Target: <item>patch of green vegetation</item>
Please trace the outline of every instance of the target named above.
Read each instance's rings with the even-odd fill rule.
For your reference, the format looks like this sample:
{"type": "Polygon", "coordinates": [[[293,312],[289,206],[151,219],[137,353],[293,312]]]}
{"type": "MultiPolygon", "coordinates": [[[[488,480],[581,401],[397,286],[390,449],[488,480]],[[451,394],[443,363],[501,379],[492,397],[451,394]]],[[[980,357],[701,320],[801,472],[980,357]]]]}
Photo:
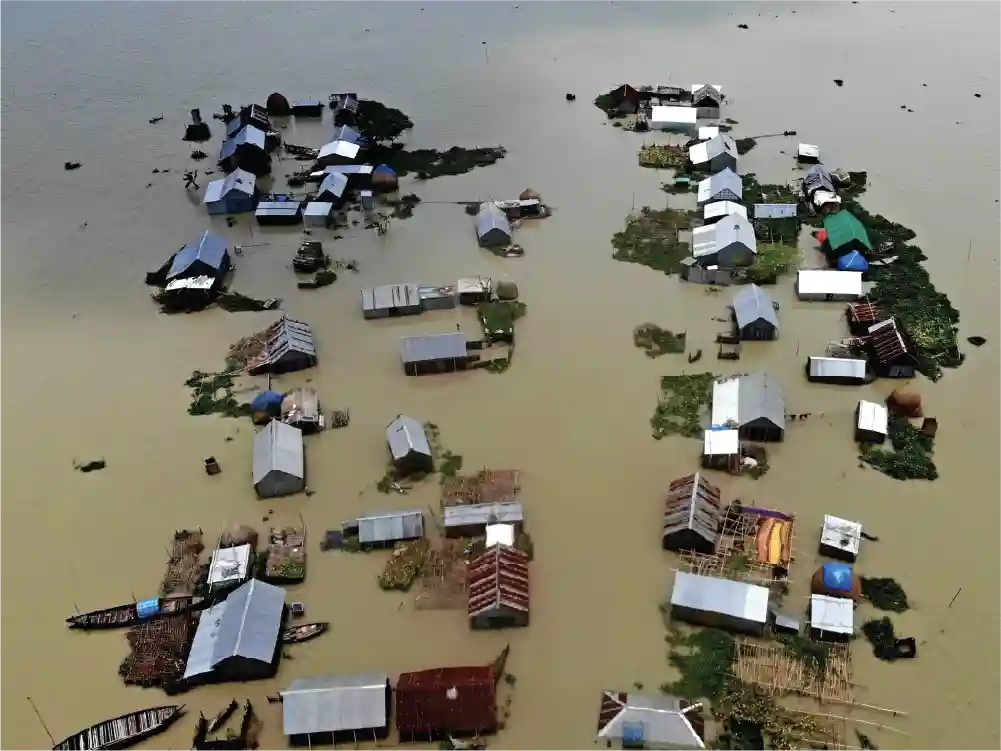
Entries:
{"type": "Polygon", "coordinates": [[[747,277],[748,281],[759,284],[774,284],[779,276],[793,271],[798,268],[801,257],[801,251],[794,245],[788,245],[780,243],[763,243],[758,245],[757,252],[754,265],[747,269],[747,277]]]}
{"type": "Polygon", "coordinates": [[[510,357],[501,357],[488,360],[483,367],[483,369],[492,374],[500,374],[505,372],[511,367],[511,361],[510,357]]]}
{"type": "Polygon", "coordinates": [[[816,746],[829,747],[832,740],[829,733],[825,734],[816,717],[784,709],[765,689],[732,679],[726,682],[725,689],[718,702],[714,703],[713,714],[722,721],[724,730],[717,742],[717,748],[761,749],[798,749],[816,746]]]}
{"type": "Polygon", "coordinates": [[[750,566],[750,558],[747,554],[739,553],[728,557],[724,563],[723,572],[726,578],[733,578],[748,570],[750,566]]]}
{"type": "Polygon", "coordinates": [[[799,236],[805,217],[809,218],[809,211],[805,204],[801,203],[799,192],[790,186],[782,184],[760,184],[753,172],[742,176],[743,190],[742,196],[744,204],[749,207],[761,203],[792,204],[797,205],[797,216],[779,219],[754,220],[756,234],[760,240],[796,245],[799,236]]]}
{"type": "Polygon", "coordinates": [[[388,107],[378,101],[370,100],[359,100],[356,122],[357,129],[364,134],[373,145],[385,142],[393,142],[405,131],[414,128],[414,122],[399,109],[388,107]]]}
{"type": "Polygon", "coordinates": [[[508,342],[514,342],[515,322],[526,314],[528,305],[519,301],[492,300],[477,305],[477,312],[484,332],[484,336],[488,343],[501,341],[508,342]]]}
{"type": "Polygon", "coordinates": [[[611,241],[614,249],[613,258],[619,261],[641,264],[668,274],[676,273],[682,260],[689,255],[689,244],[678,239],[678,231],[690,228],[694,212],[680,210],[668,207],[661,210],[655,210],[645,206],[640,210],[639,214],[629,217],[623,230],[615,234],[611,241]]]}
{"type": "Polygon", "coordinates": [[[639,149],[638,160],[640,167],[663,169],[681,169],[686,166],[688,158],[688,151],[682,147],[665,144],[645,144],[639,149]]]}
{"type": "Polygon", "coordinates": [[[417,180],[426,180],[438,177],[464,174],[477,167],[491,166],[506,155],[505,147],[478,147],[469,149],[457,146],[444,151],[429,149],[419,149],[411,151],[384,147],[376,147],[371,150],[368,157],[369,161],[389,165],[400,178],[414,172],[417,180]]]}
{"type": "Polygon", "coordinates": [[[909,607],[907,596],[903,588],[894,578],[875,578],[861,577],[860,581],[862,594],[878,609],[900,613],[907,611],[909,607]]]}
{"type": "Polygon", "coordinates": [[[455,454],[447,450],[442,453],[440,459],[439,470],[443,477],[454,477],[462,469],[463,463],[463,456],[455,454]]]}
{"type": "Polygon", "coordinates": [[[735,140],[735,145],[737,149],[738,155],[744,155],[754,148],[757,144],[757,140],[753,138],[741,138],[735,140]]]}
{"type": "Polygon", "coordinates": [[[668,194],[675,195],[689,193],[697,193],[698,189],[698,180],[688,180],[676,178],[673,182],[665,183],[661,184],[661,190],[668,194]]]}
{"type": "Polygon", "coordinates": [[[716,377],[711,372],[691,375],[664,376],[661,380],[661,392],[656,410],[651,420],[654,438],[658,440],[668,435],[677,434],[692,438],[702,437],[703,428],[700,423],[701,408],[709,401],[712,391],[712,385],[716,377]]]}
{"type": "Polygon", "coordinates": [[[687,334],[684,332],[677,334],[651,323],[644,323],[634,328],[633,337],[635,346],[644,349],[648,357],[655,358],[668,353],[677,354],[685,352],[687,334]]]}
{"type": "Polygon", "coordinates": [[[874,655],[880,659],[891,661],[895,658],[896,633],[891,620],[885,616],[877,620],[870,620],[862,625],[861,630],[863,634],[872,646],[874,655]]]}
{"type": "Polygon", "coordinates": [[[678,680],[660,685],[660,691],[695,702],[701,699],[717,700],[724,692],[736,653],[736,641],[729,633],[715,629],[682,630],[676,626],[671,626],[665,639],[669,645],[668,662],[682,675],[678,680]]]}
{"type": "Polygon", "coordinates": [[[234,397],[232,389],[234,384],[233,377],[225,373],[221,374],[212,374],[195,370],[185,383],[191,390],[191,402],[188,409],[188,414],[195,415],[220,414],[229,417],[245,417],[251,414],[250,404],[238,402],[234,397]]]}
{"type": "Polygon", "coordinates": [[[604,112],[611,118],[616,109],[614,99],[611,92],[599,95],[593,100],[594,105],[604,112]]]}
{"type": "Polygon", "coordinates": [[[888,433],[893,450],[876,447],[867,447],[863,449],[859,459],[890,477],[900,480],[916,479],[935,480],[939,476],[932,457],[933,447],[933,439],[924,435],[904,418],[897,416],[891,416],[888,426],[888,433]]]}

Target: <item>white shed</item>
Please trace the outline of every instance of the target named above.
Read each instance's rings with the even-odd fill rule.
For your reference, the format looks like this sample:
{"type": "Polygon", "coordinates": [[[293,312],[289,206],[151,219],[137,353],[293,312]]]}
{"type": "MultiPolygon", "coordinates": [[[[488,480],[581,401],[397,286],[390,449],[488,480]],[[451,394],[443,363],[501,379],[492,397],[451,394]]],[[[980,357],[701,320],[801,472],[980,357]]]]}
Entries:
{"type": "Polygon", "coordinates": [[[831,515],[825,515],[822,528],[819,549],[820,554],[833,558],[853,563],[859,555],[862,532],[862,523],[850,521],[831,515]]]}
{"type": "Polygon", "coordinates": [[[801,163],[816,164],[820,162],[820,150],[818,146],[804,143],[800,143],[798,147],[797,156],[797,160],[801,163]]]}
{"type": "Polygon", "coordinates": [[[861,299],[863,295],[862,272],[812,269],[814,270],[798,270],[796,286],[799,299],[813,301],[852,301],[861,299]]]}
{"type": "Polygon", "coordinates": [[[747,219],[747,211],[745,207],[739,203],[731,201],[718,201],[713,203],[708,204],[703,207],[703,220],[706,225],[711,224],[731,214],[738,214],[747,219]]]}
{"type": "Polygon", "coordinates": [[[302,492],[305,488],[304,448],[301,430],[277,420],[273,420],[255,435],[253,449],[253,481],[255,489],[261,498],[279,497],[302,492]]]}
{"type": "Polygon", "coordinates": [[[718,126],[701,126],[698,130],[698,139],[701,141],[707,141],[719,135],[720,131],[718,126]]]}
{"type": "Polygon", "coordinates": [[[210,588],[237,583],[241,583],[249,578],[249,565],[252,549],[250,543],[238,546],[216,549],[213,553],[208,571],[207,583],[210,588]]]}
{"type": "Polygon", "coordinates": [[[847,642],[854,636],[854,601],[848,598],[834,597],[825,595],[813,594],[810,600],[810,631],[813,638],[826,641],[847,642]]]}
{"type": "Polygon", "coordinates": [[[853,385],[861,385],[865,383],[867,378],[867,360],[859,359],[824,357],[809,357],[807,364],[807,379],[811,382],[853,385]]]}
{"type": "Polygon", "coordinates": [[[303,212],[303,219],[306,227],[325,227],[329,226],[334,209],[334,204],[330,202],[321,202],[313,201],[307,203],[303,212]]]}
{"type": "Polygon", "coordinates": [[[671,617],[698,625],[726,628],[758,635],[763,632],[768,620],[769,589],[765,587],[744,582],[693,574],[685,572],[677,572],[671,597],[671,617]]]}
{"type": "Polygon", "coordinates": [[[649,121],[649,129],[683,133],[693,135],[697,134],[697,111],[694,107],[674,106],[652,106],[649,121]]]}
{"type": "Polygon", "coordinates": [[[856,418],[855,441],[862,443],[882,444],[886,439],[888,432],[888,411],[886,406],[870,401],[860,400],[856,409],[856,418]]]}
{"type": "Polygon", "coordinates": [[[749,266],[753,264],[757,250],[753,225],[743,216],[736,213],[726,216],[713,224],[696,228],[692,232],[693,256],[700,265],[739,266],[749,266]]]}

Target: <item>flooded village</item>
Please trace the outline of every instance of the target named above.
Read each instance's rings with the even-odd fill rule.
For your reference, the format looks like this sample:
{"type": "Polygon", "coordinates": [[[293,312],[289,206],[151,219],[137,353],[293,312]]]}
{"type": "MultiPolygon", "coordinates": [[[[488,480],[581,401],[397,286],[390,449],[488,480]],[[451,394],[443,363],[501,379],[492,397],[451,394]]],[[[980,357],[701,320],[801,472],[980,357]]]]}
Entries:
{"type": "MultiPolygon", "coordinates": [[[[556,11],[487,3],[500,30],[462,53],[470,78],[419,84],[353,40],[337,56],[353,64],[335,74],[255,67],[186,94],[192,76],[129,101],[130,118],[43,168],[60,216],[42,245],[46,220],[7,187],[18,159],[4,160],[7,379],[21,391],[37,377],[61,420],[27,420],[25,406],[5,399],[6,466],[4,746],[67,748],[528,748],[828,748],[985,747],[997,742],[996,551],[986,536],[999,513],[972,500],[998,450],[996,431],[973,437],[983,411],[997,411],[997,204],[979,188],[962,199],[978,227],[958,236],[934,217],[965,171],[992,180],[992,170],[961,160],[946,173],[935,158],[966,127],[997,136],[996,87],[966,75],[980,55],[955,56],[952,87],[918,64],[904,107],[866,90],[861,61],[814,65],[798,85],[815,112],[749,72],[746,60],[705,61],[679,31],[669,71],[635,52],[612,64],[610,55],[650,39],[616,7],[584,6],[576,38],[556,11]],[[895,133],[905,152],[921,113],[955,98],[936,128],[958,130],[903,168],[898,152],[867,147],[872,132],[895,133]],[[40,533],[51,547],[52,586],[16,573],[33,556],[20,538],[40,533]],[[51,344],[24,360],[26,334],[51,330],[51,344]],[[505,15],[533,15],[550,36],[524,31],[505,15]],[[460,118],[441,99],[450,86],[464,92],[460,118]],[[934,716],[945,695],[956,724],[944,731],[934,716]],[[535,71],[532,85],[505,98],[509,83],[535,71]],[[882,107],[863,122],[843,109],[882,107]],[[24,290],[48,289],[48,310],[24,290]],[[127,215],[116,223],[106,195],[127,215]]],[[[723,5],[695,19],[750,59],[795,34],[838,51],[822,30],[855,14],[913,55],[939,26],[924,10],[845,4],[839,11],[723,5]]],[[[447,8],[410,4],[407,27],[446,23],[447,8]]],[[[382,17],[366,10],[346,38],[377,39],[382,17]]],[[[7,144],[26,129],[4,89],[7,144]]],[[[661,25],[689,10],[650,11],[661,25]]],[[[315,27],[326,11],[302,11],[315,27]]]]}

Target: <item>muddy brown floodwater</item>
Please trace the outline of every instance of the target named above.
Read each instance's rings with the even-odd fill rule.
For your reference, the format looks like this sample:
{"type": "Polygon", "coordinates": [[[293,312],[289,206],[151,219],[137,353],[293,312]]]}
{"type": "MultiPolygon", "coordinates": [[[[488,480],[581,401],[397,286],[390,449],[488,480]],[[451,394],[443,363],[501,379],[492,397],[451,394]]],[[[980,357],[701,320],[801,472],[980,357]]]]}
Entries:
{"type": "MultiPolygon", "coordinates": [[[[123,687],[116,670],[127,649],[123,633],[69,633],[62,619],[73,612],[150,596],[158,585],[172,529],[199,526],[212,535],[234,521],[265,528],[304,517],[311,535],[308,581],[289,596],[307,603],[308,619],[332,622],[328,635],[298,648],[274,681],[198,689],[182,697],[190,710],[215,713],[234,695],[253,699],[265,724],[263,747],[283,746],[279,709],[263,700],[296,677],[486,662],[507,642],[517,683],[510,722],[495,745],[514,748],[591,747],[601,690],[669,680],[660,613],[676,560],[659,549],[662,497],[668,481],[695,468],[699,445],[679,439],[651,440],[649,424],[660,376],[692,367],[726,373],[766,367],[784,383],[789,411],[816,415],[790,428],[762,480],[722,479],[725,495],[797,512],[801,520],[793,595],[804,595],[823,513],[859,519],[881,542],[865,545],[859,571],[902,581],[915,607],[894,622],[919,641],[919,657],[905,664],[878,663],[863,643],[854,651],[859,700],[909,712],[890,721],[911,736],[870,733],[882,747],[998,748],[998,317],[998,4],[523,3],[289,4],[64,4],[3,3],[3,685],[3,747],[44,747],[48,739],[25,699],[31,696],[57,739],[100,719],[164,701],[161,693],[123,687]],[[788,277],[776,289],[783,325],[779,342],[748,346],[740,363],[716,363],[710,343],[728,299],[612,258],[609,239],[632,206],[663,205],[659,174],[635,166],[642,135],[614,131],[589,100],[621,82],[724,84],[737,137],[794,129],[834,166],[868,170],[872,184],[863,204],[916,230],[934,281],[962,312],[961,336],[982,335],[989,342],[936,384],[917,382],[940,426],[935,456],[942,478],[932,483],[901,483],[857,466],[850,417],[859,396],[885,397],[887,382],[858,390],[806,385],[801,363],[844,330],[839,305],[798,303],[788,277]],[[261,101],[274,89],[296,99],[348,88],[401,108],[418,124],[406,140],[421,147],[504,144],[509,156],[492,168],[404,187],[425,201],[381,238],[358,227],[330,247],[337,257],[358,259],[361,270],[316,293],[297,292],[289,264],[299,234],[211,220],[181,186],[190,148],[179,140],[190,108],[261,101]],[[520,467],[529,528],[535,540],[531,627],[513,632],[472,634],[458,611],[415,612],[411,597],[381,592],[374,582],[384,556],[318,552],[319,533],[365,510],[435,505],[434,483],[405,496],[381,496],[372,488],[384,467],[384,425],[400,411],[434,422],[468,467],[520,467]],[[190,371],[218,367],[229,343],[270,323],[273,315],[213,312],[168,318],[158,314],[141,279],[177,247],[209,227],[251,247],[239,261],[234,288],[249,295],[285,297],[288,313],[313,325],[322,361],[317,369],[279,379],[281,389],[311,381],[327,405],[351,407],[352,425],[308,440],[310,496],[259,503],[251,490],[249,423],[186,415],[190,371]],[[515,278],[528,305],[512,370],[410,379],[400,373],[396,341],[400,335],[475,327],[468,312],[440,312],[409,320],[365,322],[357,311],[360,287],[407,281],[448,283],[469,273],[515,278]],[[530,185],[558,212],[517,234],[528,254],[521,260],[498,259],[478,250],[463,207],[441,202],[513,197],[530,185]],[[708,352],[696,367],[679,355],[650,360],[631,344],[632,327],[647,320],[688,333],[689,348],[708,352]],[[80,475],[72,460],[105,457],[106,470],[80,475]],[[203,456],[217,456],[223,474],[208,478],[200,466],[203,456]]],[[[766,181],[789,180],[795,139],[765,139],[740,164],[766,181]]],[[[320,145],[332,126],[291,124],[289,142],[320,145]]],[[[186,748],[192,723],[184,721],[149,745],[186,748]]]]}

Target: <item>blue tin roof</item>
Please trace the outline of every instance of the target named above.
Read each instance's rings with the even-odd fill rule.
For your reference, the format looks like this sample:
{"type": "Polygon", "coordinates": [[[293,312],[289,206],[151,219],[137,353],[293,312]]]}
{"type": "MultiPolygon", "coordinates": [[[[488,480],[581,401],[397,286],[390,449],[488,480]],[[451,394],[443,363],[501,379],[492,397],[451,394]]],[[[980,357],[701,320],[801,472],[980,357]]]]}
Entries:
{"type": "Polygon", "coordinates": [[[868,270],[869,264],[867,260],[857,250],[840,257],[837,262],[837,269],[843,271],[851,271],[864,272],[868,270]]]}
{"type": "Polygon", "coordinates": [[[176,253],[167,274],[168,280],[178,277],[190,268],[197,261],[217,270],[221,269],[228,255],[228,246],[225,240],[209,231],[205,231],[198,241],[187,245],[176,253]]]}
{"type": "Polygon", "coordinates": [[[233,155],[238,147],[244,145],[250,145],[258,147],[263,151],[266,150],[266,133],[253,125],[246,125],[230,138],[224,141],[220,149],[219,160],[221,161],[226,159],[233,155]]]}

